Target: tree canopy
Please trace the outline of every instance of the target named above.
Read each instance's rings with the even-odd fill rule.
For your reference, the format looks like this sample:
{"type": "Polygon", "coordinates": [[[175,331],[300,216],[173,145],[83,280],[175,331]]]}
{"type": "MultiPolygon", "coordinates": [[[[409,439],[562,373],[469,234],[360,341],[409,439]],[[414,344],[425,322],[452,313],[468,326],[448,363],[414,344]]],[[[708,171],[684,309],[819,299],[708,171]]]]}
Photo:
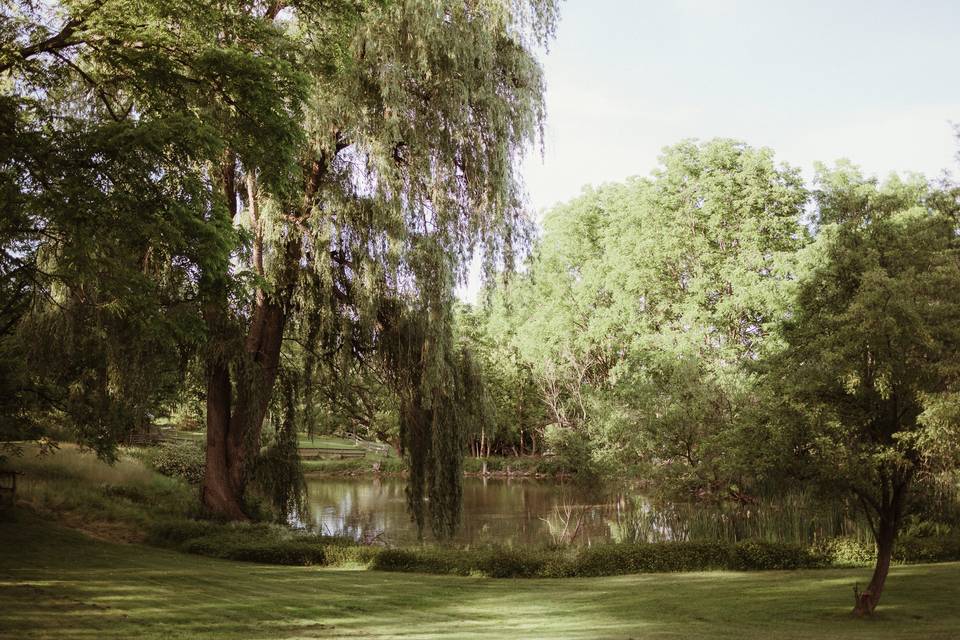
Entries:
{"type": "MultiPolygon", "coordinates": [[[[170,1],[97,0],[11,8],[0,67],[9,88],[4,94],[4,186],[12,223],[4,230],[5,268],[30,290],[35,304],[19,327],[19,341],[31,364],[32,392],[69,417],[80,439],[108,456],[130,425],[158,410],[187,358],[205,362],[207,438],[206,505],[225,516],[243,517],[243,492],[280,376],[285,339],[298,339],[305,359],[382,357],[386,366],[407,367],[392,378],[415,398],[401,422],[404,446],[437,486],[445,486],[457,462],[458,429],[434,417],[448,403],[445,388],[462,362],[451,340],[452,287],[478,245],[490,264],[509,263],[526,227],[515,161],[536,137],[543,117],[541,72],[533,51],[551,36],[556,15],[553,2],[494,0],[467,4],[436,1],[195,4],[170,1]],[[408,342],[388,356],[387,340],[408,342]]],[[[425,484],[413,479],[410,504],[422,508],[425,484]]],[[[436,508],[456,512],[456,487],[436,508]]]]}

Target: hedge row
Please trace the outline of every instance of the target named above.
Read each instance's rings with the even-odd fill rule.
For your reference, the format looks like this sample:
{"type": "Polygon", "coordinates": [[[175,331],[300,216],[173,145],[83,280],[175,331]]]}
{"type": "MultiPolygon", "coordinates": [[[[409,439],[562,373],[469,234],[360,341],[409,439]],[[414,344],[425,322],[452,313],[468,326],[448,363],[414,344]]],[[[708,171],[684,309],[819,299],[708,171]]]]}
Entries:
{"type": "MultiPolygon", "coordinates": [[[[148,537],[151,543],[191,553],[227,559],[289,565],[362,566],[376,570],[458,575],[474,575],[498,578],[551,577],[587,577],[639,573],[720,570],[767,570],[869,565],[875,557],[872,544],[846,539],[834,539],[812,546],[751,541],[735,544],[679,542],[640,544],[605,544],[586,547],[471,547],[459,548],[436,546],[397,548],[358,545],[348,540],[291,531],[280,526],[263,524],[233,525],[201,521],[177,521],[153,526],[148,537]]],[[[926,562],[960,560],[960,536],[903,538],[898,545],[894,558],[900,562],[926,562]]]]}
{"type": "Polygon", "coordinates": [[[830,564],[824,556],[798,545],[750,542],[733,545],[705,543],[672,542],[652,544],[609,544],[581,547],[546,549],[530,549],[494,547],[466,550],[429,548],[385,549],[378,555],[371,568],[388,571],[407,571],[464,575],[480,575],[499,578],[534,577],[588,577],[640,573],[718,570],[796,569],[826,566],[830,564]]]}

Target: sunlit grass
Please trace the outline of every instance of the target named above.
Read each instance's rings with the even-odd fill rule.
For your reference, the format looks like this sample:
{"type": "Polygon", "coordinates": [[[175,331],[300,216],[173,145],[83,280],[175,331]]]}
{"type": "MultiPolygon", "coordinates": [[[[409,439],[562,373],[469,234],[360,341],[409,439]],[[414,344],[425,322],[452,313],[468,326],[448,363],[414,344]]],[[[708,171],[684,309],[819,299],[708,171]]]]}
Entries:
{"type": "Polygon", "coordinates": [[[23,474],[18,481],[17,498],[41,513],[54,515],[74,525],[102,536],[127,540],[140,538],[148,523],[162,517],[181,516],[196,511],[198,504],[197,491],[179,480],[164,476],[148,468],[122,451],[119,460],[111,464],[99,459],[91,451],[83,451],[74,445],[62,445],[60,449],[51,454],[39,455],[36,448],[26,447],[22,455],[9,460],[10,466],[23,474]]]}
{"type": "Polygon", "coordinates": [[[299,434],[298,443],[298,448],[316,448],[323,449],[327,448],[342,449],[349,449],[358,448],[354,440],[332,436],[321,435],[313,436],[312,437],[305,434],[299,434]]]}
{"type": "Polygon", "coordinates": [[[826,570],[787,572],[663,574],[586,579],[538,580],[500,580],[256,565],[194,557],[138,545],[118,545],[90,539],[21,511],[16,522],[0,522],[0,638],[133,638],[306,638],[329,637],[400,638],[737,638],[803,638],[956,638],[960,632],[960,563],[894,567],[877,619],[864,621],[849,617],[853,581],[866,582],[868,570],[826,570]]]}
{"type": "MultiPolygon", "coordinates": [[[[116,544],[95,540],[20,508],[0,524],[0,638],[314,638],[318,637],[661,638],[960,638],[960,564],[895,566],[877,618],[868,622],[849,618],[853,582],[867,583],[869,569],[745,573],[727,572],[646,575],[556,580],[501,580],[259,565],[215,560],[133,544],[116,544]]],[[[196,506],[195,489],[155,473],[126,456],[113,466],[67,446],[52,459],[37,458],[32,450],[13,464],[24,473],[19,498],[35,508],[107,539],[130,539],[100,525],[144,525],[161,513],[180,514],[196,506]]]]}

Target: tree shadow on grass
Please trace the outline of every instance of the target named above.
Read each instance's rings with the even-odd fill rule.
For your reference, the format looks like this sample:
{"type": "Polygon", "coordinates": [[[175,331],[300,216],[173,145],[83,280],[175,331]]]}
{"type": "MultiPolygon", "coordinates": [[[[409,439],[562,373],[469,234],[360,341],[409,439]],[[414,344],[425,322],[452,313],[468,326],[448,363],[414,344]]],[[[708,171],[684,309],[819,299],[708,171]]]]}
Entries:
{"type": "Polygon", "coordinates": [[[862,621],[850,618],[853,581],[868,579],[867,570],[830,570],[789,572],[658,574],[581,579],[509,580],[259,565],[216,560],[147,547],[99,542],[32,517],[0,528],[0,633],[19,638],[168,638],[461,637],[668,638],[687,637],[736,638],[951,638],[960,627],[960,614],[954,605],[960,593],[960,564],[895,567],[876,620],[862,621]]]}

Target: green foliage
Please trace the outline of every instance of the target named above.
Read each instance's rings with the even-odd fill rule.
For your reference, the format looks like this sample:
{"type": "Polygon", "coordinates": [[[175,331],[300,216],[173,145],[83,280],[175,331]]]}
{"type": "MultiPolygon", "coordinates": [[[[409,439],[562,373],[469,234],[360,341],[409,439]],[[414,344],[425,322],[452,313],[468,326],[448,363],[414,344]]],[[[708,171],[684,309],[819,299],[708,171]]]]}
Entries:
{"type": "Polygon", "coordinates": [[[232,457],[208,469],[232,468],[231,479],[213,479],[241,499],[248,480],[257,474],[274,502],[288,503],[297,490],[296,468],[263,462],[254,470],[263,421],[272,403],[284,334],[296,340],[285,371],[305,374],[291,408],[314,410],[309,374],[325,367],[324,393],[334,421],[375,418],[369,426],[400,437],[412,459],[410,502],[422,527],[427,494],[431,527],[449,533],[457,524],[461,447],[471,411],[462,410],[472,371],[467,352],[452,344],[452,287],[479,246],[489,266],[510,263],[526,235],[516,160],[539,133],[543,118],[543,79],[534,51],[552,36],[558,12],[553,0],[489,0],[469,7],[437,0],[216,5],[169,0],[81,2],[66,0],[41,7],[28,3],[5,9],[0,67],[5,79],[1,106],[0,196],[13,224],[1,227],[4,318],[0,319],[0,353],[27,366],[0,370],[0,389],[29,386],[32,393],[13,393],[9,432],[33,434],[20,418],[53,410],[68,417],[77,439],[110,459],[123,436],[183,403],[184,369],[199,360],[209,382],[233,393],[211,394],[239,446],[211,447],[210,454],[232,457]],[[405,357],[381,356],[383,342],[397,337],[391,322],[408,322],[401,333],[418,346],[405,357]],[[350,387],[369,387],[364,410],[338,401],[350,387]],[[267,468],[279,474],[266,482],[267,468]]]}
{"type": "Polygon", "coordinates": [[[824,487],[856,497],[870,519],[875,533],[889,547],[908,512],[924,503],[917,494],[934,490],[928,479],[958,463],[957,424],[949,417],[960,372],[960,292],[955,285],[960,277],[960,264],[957,260],[957,219],[940,209],[949,198],[919,179],[905,182],[895,178],[881,185],[843,164],[833,173],[821,168],[817,240],[801,254],[801,274],[794,288],[794,305],[782,325],[782,348],[769,354],[763,384],[770,395],[769,414],[759,427],[742,437],[769,443],[753,452],[779,461],[774,468],[802,467],[803,472],[824,487]]]}
{"type": "Polygon", "coordinates": [[[134,455],[139,458],[150,467],[160,473],[167,476],[181,479],[192,485],[199,485],[203,479],[205,466],[205,444],[200,441],[177,441],[162,444],[156,447],[135,451],[134,455]]]}
{"type": "Polygon", "coordinates": [[[599,475],[598,464],[593,460],[591,443],[585,434],[551,424],[544,430],[543,439],[546,450],[550,453],[551,463],[560,469],[576,472],[578,478],[585,480],[599,475]]]}
{"type": "Polygon", "coordinates": [[[288,540],[257,542],[245,539],[233,539],[220,536],[211,536],[192,540],[184,544],[181,548],[184,552],[226,559],[284,565],[323,565],[325,561],[325,550],[323,546],[304,541],[288,540]]]}
{"type": "MultiPolygon", "coordinates": [[[[610,544],[585,547],[533,548],[492,547],[461,549],[426,547],[402,549],[384,549],[378,553],[370,567],[378,570],[463,575],[480,575],[497,578],[564,577],[588,577],[645,573],[724,570],[741,571],[764,570],[788,570],[834,566],[861,566],[873,561],[875,553],[871,546],[851,540],[836,539],[811,547],[792,544],[749,541],[736,544],[673,542],[646,544],[610,544]]],[[[909,543],[898,546],[897,559],[903,562],[941,561],[960,558],[956,538],[936,538],[921,544],[909,543]]]]}
{"type": "Polygon", "coordinates": [[[725,139],[703,143],[685,142],[665,150],[654,176],[586,190],[582,196],[547,213],[543,233],[527,273],[493,292],[487,330],[499,346],[515,349],[532,376],[548,416],[539,429],[551,423],[588,441],[592,463],[604,467],[663,474],[661,485],[696,491],[721,491],[750,472],[724,453],[727,434],[744,420],[750,378],[739,367],[761,355],[787,300],[783,282],[790,277],[793,254],[808,238],[801,221],[807,194],[796,170],[775,165],[772,152],[725,139]]]}
{"type": "Polygon", "coordinates": [[[406,472],[409,468],[405,459],[393,457],[381,458],[363,457],[365,458],[351,458],[340,460],[308,460],[300,462],[304,472],[311,472],[338,475],[356,475],[374,473],[373,466],[375,462],[380,464],[379,473],[398,474],[406,472]]]}

